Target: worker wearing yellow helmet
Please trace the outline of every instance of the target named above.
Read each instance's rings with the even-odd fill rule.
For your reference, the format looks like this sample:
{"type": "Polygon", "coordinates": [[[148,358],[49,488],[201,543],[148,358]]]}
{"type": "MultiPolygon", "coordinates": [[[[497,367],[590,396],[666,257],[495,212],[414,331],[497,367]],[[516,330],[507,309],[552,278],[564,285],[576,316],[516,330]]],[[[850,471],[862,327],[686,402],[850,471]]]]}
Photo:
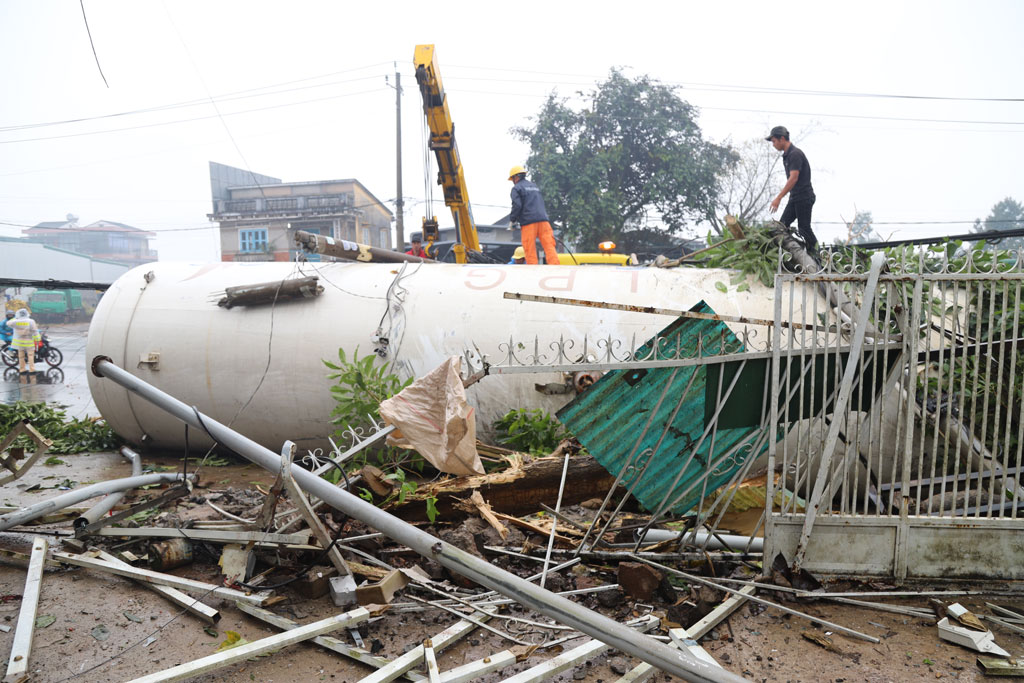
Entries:
{"type": "Polygon", "coordinates": [[[525,251],[523,247],[519,245],[514,251],[512,257],[509,262],[509,264],[521,264],[525,263],[525,251]]]}
{"type": "Polygon", "coordinates": [[[545,262],[550,265],[560,265],[553,234],[539,188],[533,183],[527,180],[525,169],[521,166],[513,166],[509,173],[509,179],[513,184],[511,195],[512,208],[510,216],[510,224],[521,224],[521,236],[526,264],[538,264],[535,241],[539,238],[545,253],[545,262]]]}

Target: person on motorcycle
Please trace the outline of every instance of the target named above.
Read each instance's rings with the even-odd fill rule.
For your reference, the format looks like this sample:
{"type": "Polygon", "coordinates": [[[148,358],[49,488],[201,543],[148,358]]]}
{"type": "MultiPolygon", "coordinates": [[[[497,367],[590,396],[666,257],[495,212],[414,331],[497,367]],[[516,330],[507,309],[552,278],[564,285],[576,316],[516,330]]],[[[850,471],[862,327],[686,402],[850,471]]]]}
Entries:
{"type": "Polygon", "coordinates": [[[9,326],[9,321],[15,317],[15,313],[12,311],[6,311],[5,318],[0,324],[0,343],[11,343],[14,329],[9,326]]]}
{"type": "Polygon", "coordinates": [[[19,359],[19,371],[24,374],[26,363],[30,366],[28,372],[35,373],[35,350],[37,343],[41,341],[41,336],[37,324],[29,316],[27,309],[21,308],[16,313],[14,318],[7,323],[13,330],[13,337],[12,346],[18,351],[19,359]]]}

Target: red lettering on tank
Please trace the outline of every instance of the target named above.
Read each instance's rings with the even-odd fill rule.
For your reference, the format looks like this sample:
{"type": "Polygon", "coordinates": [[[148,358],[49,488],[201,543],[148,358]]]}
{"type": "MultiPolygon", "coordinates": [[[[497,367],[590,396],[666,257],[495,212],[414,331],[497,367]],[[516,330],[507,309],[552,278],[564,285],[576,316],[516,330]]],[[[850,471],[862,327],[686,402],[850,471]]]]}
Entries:
{"type": "Polygon", "coordinates": [[[476,268],[467,270],[465,285],[469,288],[476,290],[486,290],[494,288],[501,284],[504,280],[507,274],[504,269],[492,268],[476,268]],[[495,278],[489,283],[477,284],[470,282],[470,278],[490,278],[495,278]]]}
{"type": "Polygon", "coordinates": [[[540,288],[547,291],[563,291],[567,292],[573,290],[575,277],[577,270],[574,268],[567,273],[540,278],[539,284],[540,288]],[[552,281],[564,281],[564,286],[546,284],[552,281]]]}
{"type": "Polygon", "coordinates": [[[631,272],[631,293],[638,293],[638,288],[639,270],[634,268],[631,272]]]}

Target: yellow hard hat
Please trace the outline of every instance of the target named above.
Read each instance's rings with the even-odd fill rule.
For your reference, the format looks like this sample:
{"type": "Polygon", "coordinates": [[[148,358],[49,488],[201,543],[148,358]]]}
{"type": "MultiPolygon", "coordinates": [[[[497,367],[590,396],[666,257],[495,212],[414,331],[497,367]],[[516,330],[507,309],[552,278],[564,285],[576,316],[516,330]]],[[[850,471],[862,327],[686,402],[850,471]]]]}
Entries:
{"type": "Polygon", "coordinates": [[[513,255],[513,259],[525,259],[525,252],[524,247],[520,246],[515,249],[513,255]]]}
{"type": "Polygon", "coordinates": [[[520,166],[521,165],[516,165],[511,168],[509,172],[509,180],[512,180],[516,175],[523,174],[526,172],[524,167],[520,166]]]}

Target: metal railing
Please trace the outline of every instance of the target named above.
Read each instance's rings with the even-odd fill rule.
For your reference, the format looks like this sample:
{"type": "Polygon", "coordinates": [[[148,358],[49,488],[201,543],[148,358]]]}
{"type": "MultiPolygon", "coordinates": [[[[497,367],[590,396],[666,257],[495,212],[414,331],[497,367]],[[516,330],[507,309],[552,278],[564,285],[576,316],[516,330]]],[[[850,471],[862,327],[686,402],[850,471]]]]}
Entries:
{"type": "Polygon", "coordinates": [[[790,327],[775,326],[773,339],[772,422],[785,436],[769,445],[769,471],[779,474],[769,482],[766,554],[780,552],[796,566],[823,572],[913,578],[1024,577],[1012,536],[1024,529],[1024,505],[1019,488],[1024,432],[1024,406],[1020,400],[1024,366],[1021,300],[1024,272],[1019,259],[988,252],[969,252],[959,259],[943,247],[895,259],[879,257],[873,269],[833,259],[817,273],[779,273],[776,279],[776,322],[790,322],[790,327]],[[792,323],[812,322],[825,332],[810,331],[792,323]],[[834,305],[837,296],[850,302],[845,311],[834,305]],[[783,397],[786,388],[797,391],[794,400],[783,397]]]}

